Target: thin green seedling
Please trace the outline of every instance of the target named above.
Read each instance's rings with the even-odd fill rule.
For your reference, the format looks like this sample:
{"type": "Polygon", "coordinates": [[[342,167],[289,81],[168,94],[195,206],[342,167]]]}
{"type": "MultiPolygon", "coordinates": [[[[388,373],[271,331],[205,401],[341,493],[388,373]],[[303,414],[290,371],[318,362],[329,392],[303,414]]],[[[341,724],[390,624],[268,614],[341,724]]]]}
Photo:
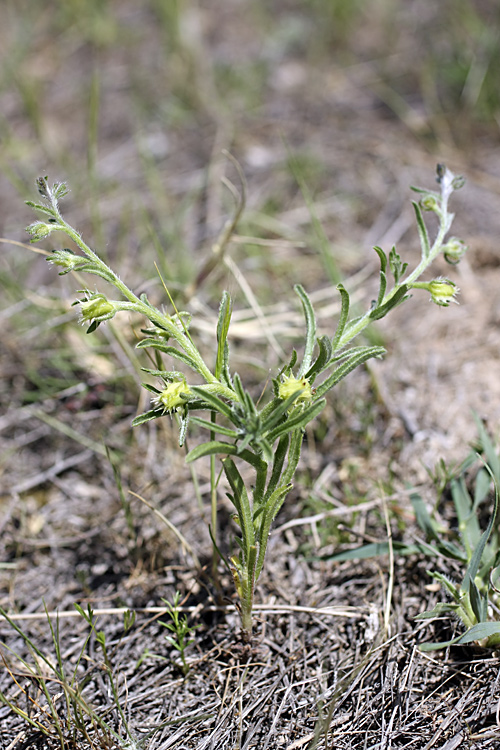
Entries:
{"type": "MultiPolygon", "coordinates": [[[[86,288],[74,304],[79,306],[81,322],[87,324],[89,334],[120,312],[140,313],[149,322],[137,347],[149,351],[156,366],[142,369],[157,383],[142,383],[151,394],[151,407],[133,420],[134,427],[168,415],[176,415],[179,425],[179,443],[182,447],[192,425],[205,432],[206,438],[187,453],[187,463],[206,457],[220,459],[229,490],[228,496],[235,509],[234,519],[240,530],[236,539],[238,551],[224,561],[231,571],[238,597],[243,637],[249,639],[253,630],[252,611],[256,586],[263,569],[271,526],[291,488],[298,467],[305,429],[326,406],[326,394],[356,368],[386,352],[382,346],[352,345],[353,340],[370,325],[410,298],[413,289],[427,290],[433,302],[446,308],[454,300],[458,291],[452,280],[440,277],[426,281],[419,280],[439,254],[456,264],[467,248],[458,238],[446,239],[454,217],[447,207],[452,193],[464,184],[463,178],[455,176],[441,164],[437,172],[438,191],[415,188],[420,200],[413,203],[421,249],[421,260],[411,272],[393,247],[388,254],[381,248],[375,248],[380,263],[379,292],[365,313],[352,315],[349,293],[341,283],[336,286],[341,298],[341,313],[332,334],[318,336],[315,311],[306,290],[298,283],[294,288],[304,313],[304,337],[300,350],[292,350],[272,379],[272,388],[257,388],[258,401],[231,367],[229,345],[233,301],[227,291],[222,294],[211,360],[198,347],[190,331],[191,313],[177,308],[167,288],[171,312],[155,307],[145,294],[138,296],[63,218],[58,203],[69,192],[64,182],[50,186],[45,176],[36,180],[41,201],[27,203],[44,217],[27,227],[34,243],[56,232],[73,240],[79,251],[55,249],[48,260],[61,269],[60,273],[79,272],[96,276],[118,292],[117,300],[86,288]],[[438,228],[432,244],[423,217],[423,210],[436,214],[438,228]],[[253,481],[244,482],[242,468],[246,463],[253,471],[253,481]]],[[[244,199],[231,187],[235,203],[234,215],[226,224],[234,228],[243,209],[244,199]]],[[[211,529],[212,536],[216,541],[216,528],[211,529]]]]}
{"type": "MultiPolygon", "coordinates": [[[[436,502],[430,512],[421,495],[414,491],[409,495],[416,521],[423,534],[422,538],[417,538],[411,543],[391,541],[368,544],[330,556],[329,560],[340,561],[369,558],[390,554],[391,548],[397,555],[422,555],[431,560],[449,562],[462,567],[463,575],[459,582],[436,570],[428,569],[428,574],[440,584],[447,598],[428,611],[417,616],[416,620],[426,620],[449,615],[459,620],[465,631],[451,640],[437,643],[425,643],[420,646],[421,651],[430,651],[449,646],[473,643],[492,649],[500,644],[500,533],[498,521],[500,474],[500,458],[490,437],[481,421],[475,416],[483,458],[474,450],[455,471],[439,463],[439,476],[447,476],[457,524],[456,530],[448,528],[438,516],[436,502]],[[492,484],[494,488],[493,505],[486,529],[481,531],[480,517],[491,497],[490,489],[492,484]],[[475,476],[473,495],[467,485],[467,474],[480,457],[481,465],[475,476]]],[[[437,486],[438,498],[445,488],[437,486]]]]}
{"type": "Polygon", "coordinates": [[[195,641],[194,634],[199,625],[190,625],[186,614],[181,612],[179,605],[181,596],[178,590],[174,596],[172,603],[162,597],[162,601],[165,603],[170,621],[166,622],[159,620],[159,624],[171,631],[174,634],[165,638],[171,646],[178,651],[181,659],[181,664],[176,664],[186,677],[190,669],[186,659],[186,651],[195,641]]]}
{"type": "MultiPolygon", "coordinates": [[[[63,750],[70,744],[86,741],[93,747],[96,741],[105,745],[116,741],[119,746],[123,746],[123,740],[110,724],[103,719],[84,697],[85,686],[91,678],[90,672],[79,679],[78,675],[92,631],[85,637],[74,664],[68,670],[64,662],[60,646],[59,620],[53,621],[45,609],[53,644],[55,659],[51,659],[17,623],[0,606],[0,614],[11,627],[21,638],[31,658],[14,650],[4,642],[0,642],[0,657],[6,670],[19,690],[18,696],[24,696],[28,705],[35,709],[35,715],[17,698],[12,698],[0,691],[0,701],[9,707],[11,711],[32,726],[44,736],[57,741],[63,750]],[[18,679],[19,675],[35,687],[38,697],[34,698],[22,683],[18,679]],[[64,712],[58,702],[61,693],[64,698],[64,712]],[[40,705],[39,700],[42,695],[45,700],[45,706],[40,705]],[[9,655],[13,658],[16,667],[10,662],[9,655]],[[54,687],[58,690],[58,694],[54,695],[54,687]]],[[[87,622],[94,617],[89,606],[89,613],[84,613],[84,618],[87,622]]]]}

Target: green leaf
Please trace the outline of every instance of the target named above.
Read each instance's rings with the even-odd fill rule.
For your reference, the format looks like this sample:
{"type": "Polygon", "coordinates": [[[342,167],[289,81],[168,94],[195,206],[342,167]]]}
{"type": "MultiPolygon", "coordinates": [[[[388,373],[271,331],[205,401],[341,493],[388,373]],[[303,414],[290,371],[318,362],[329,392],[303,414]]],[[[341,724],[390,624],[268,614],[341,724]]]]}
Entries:
{"type": "Polygon", "coordinates": [[[389,264],[390,268],[395,280],[396,285],[398,284],[400,279],[403,275],[408,267],[408,263],[403,263],[400,256],[397,252],[395,246],[393,246],[389,254],[389,264]]]}
{"type": "Polygon", "coordinates": [[[367,559],[389,554],[391,547],[396,554],[405,555],[417,554],[423,551],[419,544],[410,545],[400,542],[394,541],[390,546],[388,542],[379,542],[367,544],[363,546],[326,556],[323,556],[319,559],[339,562],[353,560],[367,559]]]}
{"type": "Polygon", "coordinates": [[[228,292],[224,290],[219,309],[219,315],[217,325],[217,339],[218,345],[215,369],[215,377],[220,380],[223,373],[227,368],[228,364],[228,353],[229,353],[227,340],[232,311],[232,305],[231,298],[228,292]]]}
{"type": "Polygon", "coordinates": [[[186,439],[188,426],[190,419],[190,411],[185,407],[179,415],[180,422],[179,437],[179,446],[183,447],[186,439]]]}
{"type": "Polygon", "coordinates": [[[284,463],[288,449],[290,440],[290,434],[285,434],[279,439],[278,444],[274,452],[274,457],[270,480],[269,481],[264,498],[264,502],[268,499],[277,486],[281,477],[284,463]]]}
{"type": "Polygon", "coordinates": [[[25,201],[26,205],[48,216],[53,218],[57,217],[56,212],[51,208],[47,206],[41,204],[35,203],[32,201],[25,201]]]}
{"type": "Polygon", "coordinates": [[[267,467],[266,463],[257,455],[249,450],[241,450],[237,445],[220,441],[209,441],[193,448],[186,456],[186,462],[190,463],[204,456],[215,455],[237,456],[251,465],[258,471],[263,472],[267,467]]]}
{"type": "Polygon", "coordinates": [[[224,415],[232,422],[233,420],[233,415],[231,407],[215,394],[203,388],[203,386],[190,386],[190,390],[201,399],[205,402],[214,410],[224,415]]]}
{"type": "Polygon", "coordinates": [[[341,311],[335,334],[332,343],[332,351],[336,350],[340,341],[346,325],[349,313],[350,299],[347,291],[342,284],[338,284],[336,288],[340,292],[341,298],[341,311]]]}
{"type": "Polygon", "coordinates": [[[147,412],[137,416],[132,422],[132,427],[138,426],[152,420],[160,417],[164,415],[163,410],[157,408],[147,411],[147,412]]]}
{"type": "Polygon", "coordinates": [[[387,257],[384,251],[379,247],[375,245],[374,249],[377,253],[379,257],[381,267],[380,274],[380,281],[379,292],[376,304],[377,308],[382,302],[385,295],[387,284],[386,270],[387,266],[387,257]]]}
{"type": "Polygon", "coordinates": [[[478,508],[488,495],[491,482],[491,478],[487,471],[483,468],[480,468],[476,476],[474,491],[474,498],[473,509],[475,513],[478,508]]]}
{"type": "Polygon", "coordinates": [[[317,375],[324,370],[331,358],[333,352],[332,345],[328,336],[324,335],[317,339],[319,350],[317,358],[305,375],[311,385],[314,381],[317,375]]]}
{"type": "Polygon", "coordinates": [[[295,429],[299,430],[304,429],[306,425],[314,419],[322,410],[326,403],[326,399],[320,399],[305,409],[299,411],[284,422],[279,425],[269,432],[267,439],[271,442],[282,435],[290,432],[295,429]]]}
{"type": "Polygon", "coordinates": [[[152,348],[181,361],[190,367],[193,371],[198,372],[198,367],[196,362],[184,352],[179,350],[172,346],[170,346],[163,342],[155,339],[148,338],[140,341],[136,346],[136,348],[152,348]]]}
{"type": "Polygon", "coordinates": [[[281,485],[271,494],[263,509],[263,513],[258,534],[259,548],[259,552],[256,564],[255,575],[256,579],[258,579],[264,563],[270,531],[271,525],[273,521],[280,509],[287,495],[291,488],[291,485],[281,485]]]}
{"type": "Polygon", "coordinates": [[[489,538],[495,525],[498,512],[499,499],[497,486],[495,487],[495,495],[494,508],[487,527],[485,531],[482,535],[474,551],[465,575],[464,580],[462,585],[462,589],[467,592],[470,590],[470,582],[475,580],[480,565],[482,556],[489,538]]]}
{"type": "Polygon", "coordinates": [[[321,385],[316,388],[316,396],[321,397],[357,367],[365,362],[369,359],[375,357],[381,357],[385,352],[385,348],[378,346],[372,347],[364,347],[358,348],[355,354],[351,356],[330,375],[321,385]]]}
{"type": "Polygon", "coordinates": [[[298,390],[294,393],[292,393],[286,400],[279,399],[275,405],[273,410],[268,415],[262,423],[262,433],[268,435],[281,421],[284,416],[292,407],[295,402],[299,397],[302,391],[298,390]]]}
{"type": "Polygon", "coordinates": [[[441,583],[446,590],[451,596],[457,604],[460,604],[460,600],[462,595],[457,585],[448,578],[442,574],[438,572],[432,571],[427,571],[430,576],[434,579],[441,583]]]}
{"type": "Polygon", "coordinates": [[[464,635],[460,636],[456,642],[460,644],[465,644],[481,640],[496,635],[500,635],[500,622],[481,622],[469,629],[464,635]]]}
{"type": "Polygon", "coordinates": [[[473,551],[477,545],[481,536],[481,531],[477,517],[473,510],[473,502],[468,492],[463,475],[458,478],[451,481],[451,492],[457,515],[458,525],[467,554],[468,559],[470,559],[473,551]]]}
{"type": "Polygon", "coordinates": [[[141,383],[141,386],[147,390],[157,395],[158,395],[162,392],[159,389],[152,385],[148,383],[141,383]]]}
{"type": "Polygon", "coordinates": [[[299,370],[298,377],[302,377],[304,373],[308,371],[311,366],[313,353],[316,340],[316,320],[314,310],[310,299],[301,284],[295,284],[294,289],[300,298],[302,303],[306,324],[306,339],[304,353],[302,363],[299,370]]]}
{"type": "Polygon", "coordinates": [[[427,230],[422,214],[420,207],[418,203],[411,201],[415,212],[418,232],[421,246],[422,254],[422,259],[427,259],[429,256],[431,248],[428,234],[427,230]]]}
{"type": "Polygon", "coordinates": [[[245,562],[248,563],[251,556],[251,548],[255,546],[255,536],[251,508],[246,489],[245,484],[234,462],[229,458],[225,458],[222,463],[227,478],[233,492],[232,499],[238,514],[241,528],[243,545],[242,549],[245,556],[245,562]]]}
{"type": "Polygon", "coordinates": [[[418,493],[412,493],[410,496],[410,500],[415,514],[417,523],[424,533],[427,540],[433,539],[438,541],[440,539],[437,526],[429,514],[423,499],[418,493]]]}
{"type": "Polygon", "coordinates": [[[237,452],[237,446],[223,441],[208,441],[210,442],[203,443],[190,450],[186,457],[186,463],[190,463],[200,458],[205,456],[222,454],[227,455],[235,455],[237,452]]]}
{"type": "Polygon", "coordinates": [[[213,432],[225,435],[232,438],[237,439],[238,437],[238,432],[230,428],[208,420],[195,416],[191,416],[191,422],[207,429],[213,432]]]}
{"type": "Polygon", "coordinates": [[[483,452],[485,452],[486,460],[498,484],[500,484],[500,457],[497,455],[496,448],[486,430],[483,423],[476,413],[473,411],[473,417],[476,423],[483,452]]]}
{"type": "Polygon", "coordinates": [[[410,289],[406,284],[402,284],[393,295],[385,304],[375,307],[370,312],[368,317],[372,320],[378,320],[384,317],[389,311],[408,299],[407,293],[410,289]]]}
{"type": "Polygon", "coordinates": [[[482,596],[475,582],[472,579],[469,583],[469,597],[472,610],[479,624],[487,620],[488,596],[482,596]]]}
{"type": "Polygon", "coordinates": [[[431,619],[435,619],[444,615],[456,614],[457,610],[459,609],[459,605],[457,604],[446,602],[439,602],[432,609],[422,613],[421,613],[413,618],[417,621],[419,621],[431,619]]]}

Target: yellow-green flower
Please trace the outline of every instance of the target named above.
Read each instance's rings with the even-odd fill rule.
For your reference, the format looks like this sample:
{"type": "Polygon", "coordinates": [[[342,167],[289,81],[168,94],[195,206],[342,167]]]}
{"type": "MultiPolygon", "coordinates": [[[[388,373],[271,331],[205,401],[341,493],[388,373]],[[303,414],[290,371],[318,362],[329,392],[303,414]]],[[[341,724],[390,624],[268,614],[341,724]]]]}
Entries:
{"type": "Polygon", "coordinates": [[[307,401],[311,400],[313,395],[311,386],[306,377],[297,378],[293,375],[288,376],[284,376],[283,382],[279,384],[278,394],[281,399],[285,400],[299,391],[301,391],[300,395],[297,398],[295,403],[307,401]]]}
{"type": "Polygon", "coordinates": [[[170,382],[163,391],[154,399],[154,403],[163,408],[164,412],[172,412],[185,405],[190,395],[190,390],[185,381],[170,382]]]}
{"type": "Polygon", "coordinates": [[[428,282],[414,282],[411,286],[414,288],[424,289],[430,292],[432,301],[436,304],[442,306],[449,306],[450,302],[454,302],[458,304],[455,297],[459,290],[453,282],[446,278],[441,277],[428,282]]]}

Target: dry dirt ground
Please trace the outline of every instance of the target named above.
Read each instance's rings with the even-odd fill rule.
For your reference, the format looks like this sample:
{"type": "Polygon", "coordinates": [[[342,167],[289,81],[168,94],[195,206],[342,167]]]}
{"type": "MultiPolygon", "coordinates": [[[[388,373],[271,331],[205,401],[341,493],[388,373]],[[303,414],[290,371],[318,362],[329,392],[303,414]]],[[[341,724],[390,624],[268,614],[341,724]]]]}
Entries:
{"type": "MultiPolygon", "coordinates": [[[[467,647],[422,654],[419,643],[452,637],[456,625],[447,620],[415,622],[414,617],[439,600],[423,558],[396,558],[392,573],[387,559],[335,563],[320,558],[365,538],[385,541],[384,506],[395,538],[411,540],[415,532],[407,488],[412,483],[432,504],[436,493],[429,475],[438,460],[462,462],[476,437],[474,410],[497,439],[500,433],[500,168],[498,123],[478,124],[470,110],[448,114],[422,95],[414,81],[425,51],[447,36],[430,2],[379,4],[373,16],[365,9],[336,34],[323,33],[322,14],[333,23],[323,3],[202,0],[198,3],[131,2],[5,3],[0,10],[1,89],[0,236],[23,243],[31,216],[22,200],[35,197],[34,180],[40,173],[72,183],[66,217],[106,253],[125,279],[151,280],[156,259],[180,298],[205,258],[231,207],[220,176],[237,177],[221,150],[228,149],[239,161],[247,179],[246,215],[229,250],[233,264],[214,274],[185,304],[196,314],[192,329],[210,352],[220,291],[227,286],[235,296],[234,358],[250,385],[260,388],[280,360],[274,338],[286,349],[296,340],[301,316],[291,287],[299,280],[317,300],[321,331],[333,333],[339,295],[323,263],[309,208],[289,165],[293,156],[300,165],[339,272],[360,306],[370,304],[378,274],[372,245],[393,246],[413,265],[419,254],[409,184],[433,187],[435,164],[442,161],[468,181],[453,197],[454,229],[471,248],[459,267],[437,262],[436,275],[447,274],[460,286],[460,304],[438,309],[420,292],[376,327],[388,356],[355,373],[333,394],[316,430],[310,430],[294,491],[276,521],[269,546],[269,563],[258,586],[255,637],[250,647],[240,641],[230,580],[221,568],[218,588],[211,573],[208,466],[196,464],[199,504],[170,419],[131,430],[130,421],[146,405],[128,356],[135,342],[127,321],[99,329],[98,337],[85,337],[70,305],[82,281],[59,277],[27,249],[2,241],[0,263],[2,285],[0,357],[0,605],[49,660],[57,660],[45,609],[50,612],[66,674],[75,674],[90,714],[105,719],[114,736],[86,714],[80,727],[53,674],[10,623],[1,621],[0,695],[19,706],[32,723],[0,703],[0,749],[124,747],[237,750],[495,748],[500,748],[500,683],[498,654],[467,647]],[[159,623],[176,590],[195,630],[187,655],[190,671],[185,677],[159,623]],[[97,630],[106,633],[108,663],[94,631],[74,612],[74,601],[99,611],[97,630]],[[21,658],[36,666],[54,696],[57,721],[21,658]],[[129,491],[141,496],[182,533],[200,560],[200,570],[161,518],[129,491]],[[240,277],[251,287],[266,322],[260,324],[240,277]],[[123,610],[135,610],[136,622],[124,632],[123,610]],[[264,247],[240,239],[249,235],[272,241],[264,247]],[[386,84],[402,73],[402,94],[386,84]],[[124,496],[105,453],[110,447],[124,496]]],[[[230,511],[221,491],[219,524],[222,549],[228,551],[230,511]]]]}

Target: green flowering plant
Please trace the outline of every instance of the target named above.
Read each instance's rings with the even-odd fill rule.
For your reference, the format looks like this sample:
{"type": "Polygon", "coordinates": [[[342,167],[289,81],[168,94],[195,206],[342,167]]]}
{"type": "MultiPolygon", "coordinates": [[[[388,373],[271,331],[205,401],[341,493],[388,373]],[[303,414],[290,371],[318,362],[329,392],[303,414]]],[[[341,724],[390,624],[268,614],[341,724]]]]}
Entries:
{"type": "MultiPolygon", "coordinates": [[[[46,176],[36,180],[42,203],[27,202],[45,218],[27,227],[34,243],[56,232],[63,233],[75,243],[81,254],[65,249],[53,251],[48,261],[61,268],[61,275],[75,270],[99,276],[119,293],[120,299],[114,300],[99,292],[81,291],[82,297],[76,303],[80,308],[82,322],[89,323],[88,334],[122,310],[143,314],[149,324],[136,347],[148,349],[155,357],[156,369],[143,368],[149,375],[159,379],[159,387],[143,384],[153,395],[150,409],[133,420],[135,427],[174,412],[179,420],[179,443],[183,446],[189,426],[194,425],[208,432],[207,438],[187,454],[188,463],[207,456],[221,458],[239,531],[237,539],[239,551],[225,562],[231,571],[238,596],[243,635],[248,639],[252,631],[252,611],[256,584],[263,569],[271,525],[292,487],[292,483],[300,458],[303,434],[306,427],[325,407],[327,393],[352,371],[370,359],[385,354],[382,346],[350,345],[371,323],[384,317],[394,308],[407,300],[412,289],[426,288],[436,304],[448,305],[458,291],[452,281],[440,279],[426,282],[417,281],[446,246],[444,242],[454,218],[447,206],[451,194],[464,183],[441,164],[437,176],[439,192],[413,188],[420,196],[420,202],[413,202],[421,248],[421,260],[411,273],[394,248],[387,255],[381,247],[374,248],[380,261],[379,292],[369,309],[361,315],[351,316],[349,293],[341,283],[337,287],[341,304],[340,315],[332,335],[317,336],[316,316],[309,296],[299,283],[295,287],[305,318],[304,339],[300,357],[295,349],[273,379],[270,397],[256,401],[230,366],[229,333],[233,303],[227,290],[222,294],[217,323],[214,361],[210,364],[195,343],[189,331],[191,315],[174,307],[171,314],[155,307],[144,294],[137,296],[64,219],[58,204],[68,191],[64,183],[49,184],[46,176]],[[431,210],[438,216],[439,226],[432,246],[421,210],[431,210]],[[242,464],[249,464],[255,474],[251,485],[243,481],[242,464]],[[167,367],[165,361],[179,363],[191,376],[167,367]]],[[[237,205],[234,218],[223,231],[223,241],[227,242],[241,212],[241,200],[237,205]]]]}

